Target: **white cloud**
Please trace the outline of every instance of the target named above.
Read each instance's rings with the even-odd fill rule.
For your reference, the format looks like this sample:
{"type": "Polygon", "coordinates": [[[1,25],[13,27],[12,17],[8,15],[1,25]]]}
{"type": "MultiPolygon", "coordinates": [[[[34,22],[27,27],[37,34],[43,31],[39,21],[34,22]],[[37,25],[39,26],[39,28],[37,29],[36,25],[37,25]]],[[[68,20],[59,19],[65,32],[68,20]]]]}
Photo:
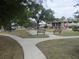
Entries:
{"type": "Polygon", "coordinates": [[[47,4],[49,9],[50,7],[53,11],[54,9],[55,15],[56,17],[60,17],[65,16],[66,18],[69,17],[73,17],[73,13],[79,8],[75,8],[73,7],[75,3],[74,0],[53,0],[53,2],[49,2],[51,1],[49,0],[48,0],[47,4]]]}

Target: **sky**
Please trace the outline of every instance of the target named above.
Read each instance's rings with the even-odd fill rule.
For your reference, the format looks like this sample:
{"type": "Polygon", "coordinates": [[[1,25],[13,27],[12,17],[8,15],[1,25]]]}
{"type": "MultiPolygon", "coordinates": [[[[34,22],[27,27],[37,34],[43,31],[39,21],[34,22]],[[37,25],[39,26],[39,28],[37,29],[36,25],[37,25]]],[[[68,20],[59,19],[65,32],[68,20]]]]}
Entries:
{"type": "MultiPolygon", "coordinates": [[[[65,18],[73,17],[75,11],[78,10],[79,7],[73,7],[76,3],[76,1],[74,0],[53,0],[52,2],[49,0],[47,0],[47,6],[44,7],[47,8],[52,8],[50,9],[54,10],[55,14],[54,15],[55,17],[60,18],[63,16],[67,17],[65,18]]],[[[45,5],[45,4],[44,3],[44,5],[45,5]]]]}

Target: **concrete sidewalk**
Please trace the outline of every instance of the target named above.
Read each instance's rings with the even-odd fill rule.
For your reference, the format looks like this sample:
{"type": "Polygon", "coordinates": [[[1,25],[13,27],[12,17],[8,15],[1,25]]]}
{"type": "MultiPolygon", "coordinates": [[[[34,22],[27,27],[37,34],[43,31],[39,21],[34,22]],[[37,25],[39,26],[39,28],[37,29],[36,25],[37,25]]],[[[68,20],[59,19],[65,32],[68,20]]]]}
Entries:
{"type": "Polygon", "coordinates": [[[67,37],[63,37],[52,35],[48,38],[24,38],[24,39],[16,36],[5,34],[0,34],[3,35],[8,36],[14,39],[18,42],[20,43],[23,48],[24,52],[24,59],[47,59],[45,56],[36,46],[37,43],[48,40],[58,39],[69,38],[79,38],[79,36],[73,36],[67,37]]]}
{"type": "Polygon", "coordinates": [[[46,58],[42,52],[37,48],[35,44],[36,44],[37,41],[38,43],[38,39],[33,40],[31,39],[27,39],[19,38],[19,37],[6,34],[2,34],[0,35],[8,36],[14,39],[19,43],[20,43],[20,44],[22,47],[24,51],[24,59],[46,59],[46,58]]]}

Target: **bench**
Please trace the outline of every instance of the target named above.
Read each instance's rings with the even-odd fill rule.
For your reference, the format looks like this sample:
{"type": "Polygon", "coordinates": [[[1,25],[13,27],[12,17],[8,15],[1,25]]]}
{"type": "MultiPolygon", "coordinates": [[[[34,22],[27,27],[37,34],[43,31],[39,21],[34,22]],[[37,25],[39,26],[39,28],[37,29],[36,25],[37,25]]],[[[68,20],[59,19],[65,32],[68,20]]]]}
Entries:
{"type": "Polygon", "coordinates": [[[37,35],[42,33],[43,34],[45,35],[45,29],[43,28],[39,29],[37,29],[37,35]]]}

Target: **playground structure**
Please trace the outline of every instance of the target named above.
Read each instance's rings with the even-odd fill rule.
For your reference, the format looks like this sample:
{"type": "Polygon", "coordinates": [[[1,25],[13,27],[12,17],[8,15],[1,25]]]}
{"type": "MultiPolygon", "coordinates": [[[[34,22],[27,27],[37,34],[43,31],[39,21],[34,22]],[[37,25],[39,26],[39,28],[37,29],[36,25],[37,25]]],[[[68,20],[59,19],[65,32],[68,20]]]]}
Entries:
{"type": "Polygon", "coordinates": [[[62,28],[61,27],[62,23],[60,22],[53,22],[52,24],[53,32],[56,33],[56,32],[61,33],[62,32],[62,28]]]}
{"type": "Polygon", "coordinates": [[[68,28],[68,22],[60,22],[56,21],[52,23],[53,33],[62,33],[62,31],[68,28]]]}

